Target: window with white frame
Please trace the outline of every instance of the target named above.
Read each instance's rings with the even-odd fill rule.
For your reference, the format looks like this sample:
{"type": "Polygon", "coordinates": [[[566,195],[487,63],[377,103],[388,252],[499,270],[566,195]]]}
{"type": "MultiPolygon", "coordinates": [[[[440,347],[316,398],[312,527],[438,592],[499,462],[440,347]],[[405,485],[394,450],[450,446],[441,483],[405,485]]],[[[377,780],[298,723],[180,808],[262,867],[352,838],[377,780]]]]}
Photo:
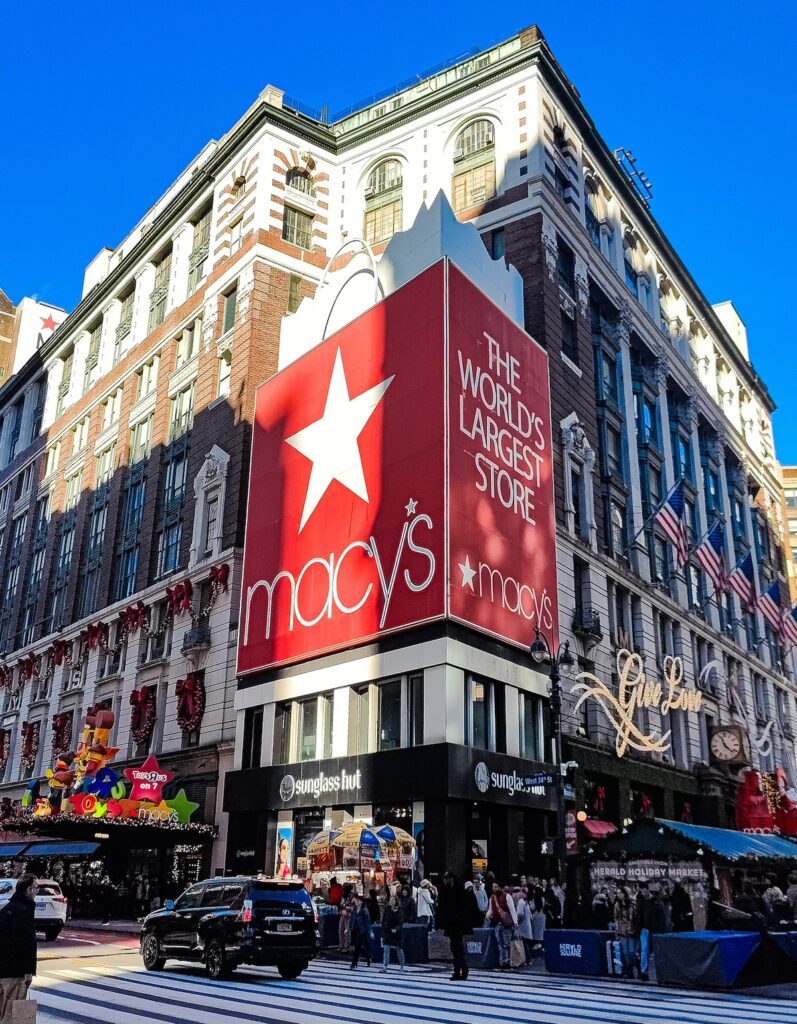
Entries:
{"type": "Polygon", "coordinates": [[[189,257],[188,295],[193,294],[204,277],[209,252],[210,232],[211,227],[212,207],[208,206],[202,211],[194,222],[192,250],[189,257]]]}
{"type": "Polygon", "coordinates": [[[496,187],[495,148],[495,136],[493,123],[485,119],[480,119],[466,126],[456,137],[454,149],[454,167],[452,179],[452,206],[456,213],[485,202],[495,195],[496,187]]]}
{"type": "Polygon", "coordinates": [[[113,391],[104,402],[102,408],[102,432],[110,428],[119,421],[121,409],[123,391],[121,387],[113,391]]]}
{"type": "Polygon", "coordinates": [[[202,322],[201,318],[197,318],[192,324],[186,327],[178,339],[175,361],[175,369],[178,369],[187,363],[198,354],[200,346],[202,322]]]}
{"type": "Polygon", "coordinates": [[[223,545],[223,523],[227,473],[230,456],[218,446],[214,445],[194,480],[194,510],[192,538],[189,567],[204,559],[214,557],[221,552],[223,545]]]}
{"type": "Polygon", "coordinates": [[[306,250],[310,250],[312,238],[313,217],[310,213],[285,205],[283,215],[282,238],[289,243],[306,250]]]}
{"type": "Polygon", "coordinates": [[[543,703],[539,696],[523,691],[519,691],[519,747],[521,756],[533,760],[544,760],[543,725],[543,703]]]}
{"type": "Polygon", "coordinates": [[[169,441],[171,442],[182,436],[190,430],[193,422],[193,415],[195,388],[195,384],[193,380],[190,385],[181,391],[171,399],[169,441]]]}
{"type": "Polygon", "coordinates": [[[375,244],[388,239],[402,227],[402,167],[397,159],[387,159],[378,164],[369,175],[365,193],[364,238],[370,244],[375,244]]]}
{"type": "Polygon", "coordinates": [[[150,303],[148,323],[148,334],[156,329],[164,321],[167,303],[172,260],[172,250],[170,249],[155,262],[155,276],[153,289],[150,295],[150,303]]]}
{"type": "Polygon", "coordinates": [[[134,282],[120,298],[120,315],[118,324],[115,330],[113,361],[114,365],[120,360],[124,347],[125,340],[131,335],[135,295],[135,286],[134,282]]]}
{"type": "Polygon", "coordinates": [[[66,481],[66,490],[64,506],[64,510],[67,511],[76,506],[80,497],[82,482],[82,469],[71,476],[66,481]]]}
{"type": "Polygon", "coordinates": [[[230,256],[234,255],[241,248],[243,233],[243,217],[237,219],[234,223],[230,225],[230,256]]]}
{"type": "Polygon", "coordinates": [[[46,459],[44,476],[47,478],[53,475],[57,471],[60,458],[61,442],[57,441],[56,443],[48,447],[46,459]]]}
{"type": "Polygon", "coordinates": [[[237,303],[237,284],[225,294],[223,301],[222,335],[226,335],[234,327],[237,303]]]}
{"type": "Polygon", "coordinates": [[[149,457],[151,446],[153,414],[149,416],[132,426],[130,432],[129,462],[132,464],[143,460],[149,457]]]}
{"type": "Polygon", "coordinates": [[[505,690],[503,686],[482,678],[468,675],[466,679],[465,725],[466,743],[470,746],[481,749],[506,752],[506,725],[505,690]]]}
{"type": "Polygon", "coordinates": [[[90,421],[90,417],[87,415],[80,420],[72,429],[72,439],[73,437],[72,452],[73,455],[87,447],[90,421]]]}
{"type": "Polygon", "coordinates": [[[95,487],[99,487],[111,478],[115,465],[116,445],[112,444],[97,455],[95,469],[95,487]]]}
{"type": "Polygon", "coordinates": [[[149,396],[156,389],[160,356],[155,356],[143,365],[137,374],[137,391],[136,395],[137,401],[149,396]]]}
{"type": "Polygon", "coordinates": [[[232,354],[229,349],[225,349],[218,357],[217,397],[225,397],[229,395],[230,391],[232,354]]]}

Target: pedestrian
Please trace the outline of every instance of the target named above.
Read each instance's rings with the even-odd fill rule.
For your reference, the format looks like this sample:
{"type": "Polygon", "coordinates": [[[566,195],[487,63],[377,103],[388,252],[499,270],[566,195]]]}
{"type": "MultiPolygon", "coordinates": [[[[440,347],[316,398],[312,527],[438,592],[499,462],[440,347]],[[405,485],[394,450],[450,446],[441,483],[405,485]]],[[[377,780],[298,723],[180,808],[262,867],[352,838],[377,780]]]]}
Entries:
{"type": "Polygon", "coordinates": [[[464,947],[464,936],[471,934],[480,921],[481,913],[478,908],[472,884],[468,883],[470,888],[464,887],[460,879],[446,871],[439,895],[439,925],[449,939],[453,962],[453,971],[450,981],[468,980],[468,969],[464,947]]]}
{"type": "Polygon", "coordinates": [[[477,905],[482,915],[483,919],[487,912],[489,901],[489,896],[486,890],[483,878],[481,874],[476,874],[473,881],[474,887],[474,893],[477,905]]]}
{"type": "Polygon", "coordinates": [[[352,887],[348,882],[343,889],[343,895],[339,907],[339,948],[341,952],[348,952],[350,945],[350,925],[352,912],[353,908],[352,903],[352,887]]]}
{"type": "Polygon", "coordinates": [[[496,884],[494,872],[488,869],[485,879],[485,889],[489,900],[492,895],[493,888],[496,884]]]}
{"type": "Polygon", "coordinates": [[[544,941],[544,934],[546,923],[546,917],[544,907],[544,891],[541,884],[537,884],[533,890],[532,899],[532,936],[533,948],[540,949],[544,941]]]}
{"type": "Polygon", "coordinates": [[[626,977],[633,977],[633,968],[636,958],[636,935],[637,931],[636,912],[636,906],[626,885],[620,885],[617,890],[617,894],[614,907],[614,926],[619,949],[619,959],[622,975],[626,977]]]}
{"type": "Polygon", "coordinates": [[[792,919],[797,921],[797,872],[791,872],[788,876],[787,880],[789,884],[785,896],[789,903],[792,919]]]}
{"type": "Polygon", "coordinates": [[[531,954],[533,942],[532,911],[525,888],[519,888],[513,892],[516,908],[518,936],[522,939],[525,951],[526,964],[531,963],[531,954]]]}
{"type": "Polygon", "coordinates": [[[416,923],[417,917],[417,905],[412,893],[410,886],[405,884],[401,890],[399,901],[402,911],[404,924],[412,924],[416,923]]]}
{"type": "Polygon", "coordinates": [[[687,932],[694,931],[694,916],[691,898],[679,880],[674,885],[670,898],[672,918],[672,927],[674,932],[687,932]]]}
{"type": "Polygon", "coordinates": [[[490,924],[494,931],[498,945],[499,959],[499,967],[503,969],[510,969],[510,951],[511,943],[517,923],[517,915],[512,897],[508,890],[501,889],[499,885],[494,885],[489,906],[490,924]]]}
{"type": "Polygon", "coordinates": [[[400,967],[400,971],[404,972],[405,958],[401,943],[403,924],[403,917],[397,896],[392,894],[383,914],[382,923],[383,963],[382,972],[387,972],[390,959],[390,950],[395,948],[400,967]]]}
{"type": "Polygon", "coordinates": [[[381,916],[381,912],[378,899],[378,896],[375,888],[373,888],[368,892],[367,905],[370,918],[372,924],[379,923],[381,916]]]}
{"type": "Polygon", "coordinates": [[[343,895],[343,888],[337,878],[335,876],[330,883],[328,893],[328,903],[332,906],[340,907],[343,895]]]}
{"type": "Polygon", "coordinates": [[[35,922],[35,899],[37,888],[37,877],[30,873],[24,873],[17,879],[15,890],[7,904],[0,911],[0,1021],[12,1021],[14,1001],[27,999],[28,991],[37,968],[37,942],[35,922]]]}
{"type": "Polygon", "coordinates": [[[609,903],[608,894],[604,888],[595,894],[592,905],[592,928],[599,931],[608,931],[610,922],[612,918],[612,913],[609,903]]]}
{"type": "Polygon", "coordinates": [[[637,923],[639,934],[639,973],[640,979],[645,981],[649,980],[649,967],[651,944],[651,936],[664,933],[667,929],[666,912],[660,890],[657,886],[651,887],[641,883],[637,906],[637,923]]]}
{"type": "Polygon", "coordinates": [[[420,884],[416,903],[417,907],[417,915],[416,919],[417,923],[425,925],[429,933],[433,930],[435,923],[437,896],[437,891],[432,884],[429,879],[423,879],[420,884]]]}
{"type": "Polygon", "coordinates": [[[559,918],[562,919],[564,915],[565,901],[565,893],[564,889],[560,884],[559,878],[550,878],[551,887],[560,905],[559,914],[559,918]]]}
{"type": "Polygon", "coordinates": [[[353,897],[353,909],[350,924],[352,951],[351,969],[356,969],[361,955],[366,961],[367,966],[371,967],[371,942],[372,938],[371,917],[367,906],[362,896],[356,893],[353,897]]]}
{"type": "Polygon", "coordinates": [[[544,891],[544,909],[546,920],[546,927],[552,929],[561,927],[561,918],[562,908],[555,890],[550,880],[544,891]]]}

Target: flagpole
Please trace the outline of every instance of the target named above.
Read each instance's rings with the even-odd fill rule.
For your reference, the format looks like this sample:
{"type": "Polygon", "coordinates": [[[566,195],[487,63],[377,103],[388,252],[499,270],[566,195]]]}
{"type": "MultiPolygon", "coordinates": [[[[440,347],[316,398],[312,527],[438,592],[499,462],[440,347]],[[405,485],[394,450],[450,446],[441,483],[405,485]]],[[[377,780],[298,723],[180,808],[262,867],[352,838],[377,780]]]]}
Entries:
{"type": "Polygon", "coordinates": [[[673,486],[662,501],[658,505],[655,509],[645,520],[640,528],[627,544],[624,550],[624,554],[628,556],[637,539],[655,518],[684,479],[682,476],[673,486]]]}

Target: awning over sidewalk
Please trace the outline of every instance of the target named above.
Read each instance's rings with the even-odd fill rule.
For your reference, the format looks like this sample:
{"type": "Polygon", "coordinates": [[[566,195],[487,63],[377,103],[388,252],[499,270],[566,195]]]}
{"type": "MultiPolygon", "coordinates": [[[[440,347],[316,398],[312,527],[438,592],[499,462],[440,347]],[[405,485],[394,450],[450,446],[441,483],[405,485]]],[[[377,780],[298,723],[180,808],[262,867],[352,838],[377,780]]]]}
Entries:
{"type": "Polygon", "coordinates": [[[19,855],[29,844],[25,842],[2,842],[0,845],[0,859],[8,858],[12,858],[19,855]]]}
{"type": "Polygon", "coordinates": [[[670,858],[693,859],[703,854],[730,863],[757,861],[797,862],[797,842],[778,835],[747,833],[729,829],[696,825],[663,819],[645,818],[636,821],[621,832],[615,832],[601,839],[596,855],[611,858],[623,855],[629,858],[670,858]]]}
{"type": "Polygon", "coordinates": [[[600,839],[617,832],[617,826],[610,822],[598,819],[587,819],[581,823],[581,824],[586,833],[592,838],[596,839],[600,839]]]}
{"type": "Polygon", "coordinates": [[[93,854],[99,847],[99,843],[85,842],[40,842],[30,844],[25,851],[25,857],[72,856],[87,856],[93,854]]]}
{"type": "Polygon", "coordinates": [[[750,857],[770,859],[786,858],[791,859],[797,858],[797,843],[778,835],[754,834],[725,829],[657,819],[659,824],[680,835],[707,848],[727,860],[737,860],[750,857]]]}

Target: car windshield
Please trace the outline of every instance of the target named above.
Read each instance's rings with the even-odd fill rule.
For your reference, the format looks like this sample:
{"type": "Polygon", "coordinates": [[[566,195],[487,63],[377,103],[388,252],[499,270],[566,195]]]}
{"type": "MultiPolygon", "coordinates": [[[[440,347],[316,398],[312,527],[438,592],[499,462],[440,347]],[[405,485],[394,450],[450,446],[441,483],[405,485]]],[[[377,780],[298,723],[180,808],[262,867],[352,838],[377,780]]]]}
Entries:
{"type": "Polygon", "coordinates": [[[42,896],[60,896],[61,892],[60,887],[55,883],[39,882],[37,888],[37,895],[42,896]]]}

